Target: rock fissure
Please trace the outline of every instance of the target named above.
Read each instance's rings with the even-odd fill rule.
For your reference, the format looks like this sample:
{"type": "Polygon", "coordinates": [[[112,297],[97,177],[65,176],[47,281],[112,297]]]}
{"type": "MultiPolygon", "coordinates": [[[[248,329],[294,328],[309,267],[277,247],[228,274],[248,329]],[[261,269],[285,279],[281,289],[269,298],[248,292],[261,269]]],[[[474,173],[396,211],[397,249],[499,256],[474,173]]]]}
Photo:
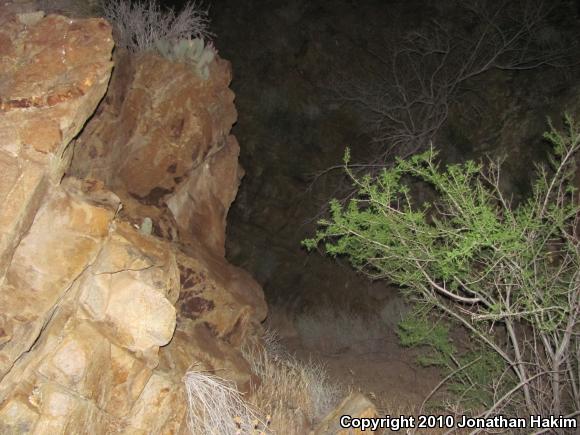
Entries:
{"type": "Polygon", "coordinates": [[[104,275],[113,275],[125,272],[141,272],[157,268],[162,270],[163,266],[157,266],[153,265],[142,268],[126,268],[115,271],[106,271],[102,272],[94,273],[95,276],[104,275]]]}

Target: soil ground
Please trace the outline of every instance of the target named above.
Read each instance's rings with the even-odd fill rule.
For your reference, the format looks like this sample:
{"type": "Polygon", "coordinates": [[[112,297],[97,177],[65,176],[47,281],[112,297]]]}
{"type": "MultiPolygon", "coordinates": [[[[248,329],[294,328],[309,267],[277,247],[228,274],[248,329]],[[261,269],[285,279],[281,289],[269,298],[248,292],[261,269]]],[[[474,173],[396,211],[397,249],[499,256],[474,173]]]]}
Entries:
{"type": "Polygon", "coordinates": [[[355,346],[343,349],[339,352],[327,353],[310,349],[302,344],[300,338],[282,338],[282,344],[300,360],[305,361],[312,359],[322,362],[327,368],[328,373],[331,379],[364,394],[375,403],[380,415],[398,416],[402,412],[411,412],[420,408],[424,399],[442,379],[438,369],[421,367],[415,362],[418,351],[401,347],[394,332],[390,331],[385,339],[373,340],[372,347],[372,351],[364,350],[358,350],[355,346]]]}
{"type": "MultiPolygon", "coordinates": [[[[425,399],[443,378],[438,369],[422,367],[416,363],[420,350],[402,347],[393,328],[386,328],[382,338],[364,341],[353,340],[352,344],[338,349],[329,350],[329,346],[320,339],[318,344],[306,341],[293,327],[288,327],[289,323],[287,318],[279,319],[270,318],[269,327],[279,333],[280,344],[291,354],[306,364],[311,361],[320,362],[325,366],[330,381],[344,386],[346,390],[361,392],[374,403],[380,416],[398,417],[402,415],[418,415],[425,399]]],[[[443,433],[440,431],[419,431],[415,433],[443,433]]],[[[273,310],[273,316],[280,315],[280,311],[273,310]]],[[[387,431],[384,433],[405,433],[404,431],[396,432],[387,431]]]]}

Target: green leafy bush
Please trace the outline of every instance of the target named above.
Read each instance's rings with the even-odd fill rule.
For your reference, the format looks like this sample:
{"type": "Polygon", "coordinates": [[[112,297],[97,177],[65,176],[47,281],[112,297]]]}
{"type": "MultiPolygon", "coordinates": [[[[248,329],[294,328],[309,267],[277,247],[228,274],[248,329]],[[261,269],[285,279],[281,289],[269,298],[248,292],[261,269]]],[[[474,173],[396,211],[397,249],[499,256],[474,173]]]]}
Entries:
{"type": "Polygon", "coordinates": [[[478,342],[501,359],[516,381],[515,387],[504,393],[501,387],[495,391],[494,402],[483,414],[488,416],[517,407],[521,412],[545,415],[570,415],[580,408],[579,358],[580,354],[580,245],[577,231],[580,208],[573,183],[576,168],[574,158],[580,146],[580,130],[571,117],[566,116],[566,131],[560,132],[553,128],[544,136],[554,147],[549,167],[538,167],[538,175],[529,198],[515,206],[500,190],[501,163],[490,161],[486,166],[471,161],[442,168],[433,149],[405,160],[398,159],[395,165],[374,176],[356,177],[350,169],[348,151],[345,157],[345,166],[357,189],[355,197],[345,206],[332,200],[330,219],[320,221],[320,229],[314,238],[303,241],[310,250],[324,240],[327,254],[348,257],[354,267],[374,279],[387,279],[400,285],[408,297],[422,310],[439,312],[464,326],[478,342]],[[433,203],[416,204],[411,194],[410,182],[417,180],[430,186],[438,193],[433,203]]]}
{"type": "Polygon", "coordinates": [[[515,386],[514,377],[506,368],[506,362],[495,352],[477,342],[470,351],[460,353],[454,344],[450,336],[450,325],[441,319],[436,320],[420,313],[410,313],[399,325],[398,334],[402,345],[408,347],[418,347],[427,350],[416,359],[421,366],[436,366],[444,370],[447,390],[457,399],[455,405],[459,405],[462,410],[473,410],[492,407],[496,393],[504,394],[515,386]]]}

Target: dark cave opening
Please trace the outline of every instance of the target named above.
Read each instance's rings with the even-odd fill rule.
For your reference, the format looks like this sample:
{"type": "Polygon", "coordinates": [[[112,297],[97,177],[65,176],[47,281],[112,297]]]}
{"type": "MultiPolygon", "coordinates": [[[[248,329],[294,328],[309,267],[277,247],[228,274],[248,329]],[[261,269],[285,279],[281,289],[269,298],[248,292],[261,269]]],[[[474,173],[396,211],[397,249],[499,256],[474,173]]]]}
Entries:
{"type": "MultiPolygon", "coordinates": [[[[368,114],[357,107],[355,98],[334,98],[341,83],[355,83],[370,71],[384,81],[392,80],[392,74],[380,70],[385,60],[379,54],[390,51],[400,38],[423,32],[433,21],[445,27],[450,41],[477,33],[479,22],[464,17],[457,1],[280,1],[235,3],[221,0],[212,4],[212,20],[218,47],[235,68],[233,84],[239,116],[234,132],[242,143],[241,162],[247,172],[228,217],[227,255],[232,262],[250,271],[263,286],[270,312],[267,324],[279,332],[286,346],[305,361],[315,355],[328,363],[331,377],[350,380],[369,396],[376,394],[379,409],[389,408],[388,396],[419,403],[443,375],[432,367],[418,369],[402,362],[412,360],[418,355],[399,346],[398,325],[409,309],[397,288],[382,280],[371,281],[353,270],[345,259],[331,259],[318,252],[307,253],[299,242],[316,232],[316,221],[327,214],[328,199],[344,195],[346,180],[340,168],[345,147],[351,147],[354,162],[373,163],[386,144],[373,141],[373,131],[366,128],[368,114]],[[384,376],[385,370],[396,375],[397,380],[384,376]]],[[[492,68],[465,81],[434,141],[444,164],[505,155],[504,190],[517,201],[529,193],[534,163],[545,162],[549,146],[542,138],[549,117],[558,123],[564,111],[578,112],[578,88],[576,60],[570,68],[544,64],[520,68],[492,68]]],[[[576,3],[563,1],[551,10],[540,36],[541,43],[574,46],[580,31],[575,12],[576,3]]],[[[451,333],[454,343],[468,353],[469,334],[459,328],[451,333]]],[[[419,190],[426,200],[429,193],[419,190]]]]}
{"type": "MultiPolygon", "coordinates": [[[[300,307],[323,304],[360,305],[361,310],[376,305],[376,297],[384,298],[386,284],[371,283],[352,272],[347,264],[304,252],[299,242],[314,232],[316,220],[324,214],[324,208],[329,199],[340,194],[337,186],[344,182],[344,174],[338,169],[325,172],[328,168],[340,166],[346,145],[353,150],[355,161],[368,162],[386,145],[372,142],[372,133],[364,129],[366,115],[353,104],[334,99],[338,80],[351,80],[364,69],[376,68],[373,57],[403,35],[419,32],[434,20],[452,28],[475,26],[462,16],[462,11],[455,2],[381,1],[249,1],[242,4],[222,0],[211,3],[210,12],[218,50],[233,63],[233,84],[239,116],[234,132],[242,144],[241,161],[246,174],[228,217],[228,255],[231,261],[251,271],[263,286],[268,300],[300,307]]],[[[533,162],[545,160],[546,144],[540,139],[548,117],[560,120],[562,111],[574,108],[575,70],[540,66],[519,71],[495,69],[472,79],[466,87],[467,100],[451,109],[446,123],[437,136],[443,161],[457,162],[489,155],[506,154],[510,173],[506,187],[517,196],[526,192],[533,162]]],[[[563,1],[551,13],[544,38],[574,40],[579,28],[574,12],[575,3],[563,1]]]]}

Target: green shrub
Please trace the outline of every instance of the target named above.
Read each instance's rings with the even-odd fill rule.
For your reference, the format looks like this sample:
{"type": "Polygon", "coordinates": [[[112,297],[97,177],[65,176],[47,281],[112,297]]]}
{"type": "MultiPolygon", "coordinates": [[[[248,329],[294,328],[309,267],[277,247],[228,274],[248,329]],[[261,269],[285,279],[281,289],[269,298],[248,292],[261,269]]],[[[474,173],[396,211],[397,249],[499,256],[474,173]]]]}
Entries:
{"type": "Polygon", "coordinates": [[[473,410],[492,407],[495,397],[500,392],[500,397],[515,386],[514,377],[509,371],[506,362],[495,352],[487,347],[483,346],[477,341],[470,351],[460,353],[454,344],[450,336],[450,324],[440,319],[436,321],[426,315],[418,313],[410,313],[399,325],[398,334],[402,345],[408,347],[418,347],[427,350],[416,359],[421,366],[435,366],[441,368],[445,375],[447,391],[457,398],[455,405],[459,405],[461,410],[473,410]],[[501,384],[497,384],[496,380],[501,380],[501,384]]]}
{"type": "Polygon", "coordinates": [[[337,201],[331,201],[331,218],[320,222],[320,229],[314,238],[303,241],[310,250],[324,240],[327,254],[348,257],[354,267],[374,279],[387,279],[401,286],[406,295],[421,310],[441,313],[467,328],[477,342],[503,360],[517,381],[515,387],[503,394],[496,393],[493,404],[483,413],[488,416],[516,406],[522,411],[546,416],[572,414],[580,408],[580,384],[578,360],[580,355],[580,245],[577,232],[580,208],[573,182],[575,171],[575,156],[580,146],[580,130],[571,117],[566,116],[566,132],[559,132],[553,128],[544,136],[554,147],[549,167],[538,167],[538,175],[529,198],[515,206],[500,190],[501,164],[491,161],[486,166],[470,161],[441,168],[433,149],[405,160],[398,159],[395,165],[376,176],[355,177],[349,167],[349,153],[345,157],[345,166],[358,192],[345,207],[337,201]],[[431,203],[416,204],[410,193],[410,180],[418,180],[433,187],[437,193],[437,199],[431,203]],[[505,340],[498,340],[504,330],[505,340]]]}

